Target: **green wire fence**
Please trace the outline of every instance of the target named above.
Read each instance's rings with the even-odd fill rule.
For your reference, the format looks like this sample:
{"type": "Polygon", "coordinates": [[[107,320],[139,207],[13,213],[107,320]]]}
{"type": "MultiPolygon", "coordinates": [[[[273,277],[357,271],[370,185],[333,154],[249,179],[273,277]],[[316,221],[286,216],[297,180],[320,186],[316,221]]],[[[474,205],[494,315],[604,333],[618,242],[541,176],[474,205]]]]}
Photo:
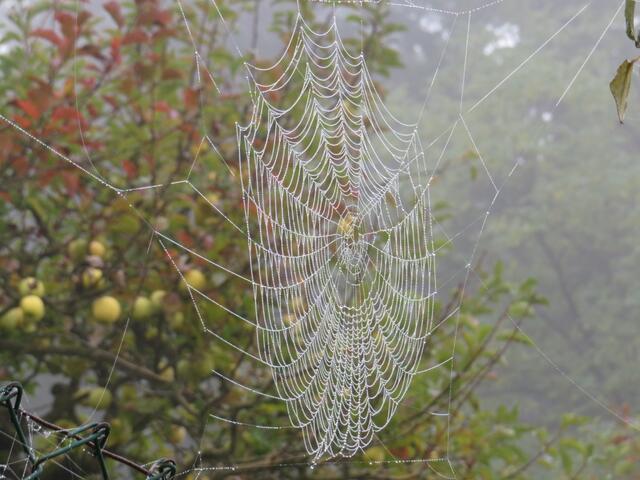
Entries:
{"type": "Polygon", "coordinates": [[[8,409],[10,421],[14,428],[19,442],[23,449],[31,470],[24,480],[37,480],[41,477],[46,463],[71,451],[80,448],[88,448],[97,459],[103,479],[110,480],[106,464],[107,458],[124,465],[146,476],[146,480],[170,480],[175,478],[176,472],[176,463],[169,459],[161,459],[155,462],[151,467],[147,468],[104,448],[110,431],[110,425],[105,422],[97,422],[71,429],[64,429],[22,409],[21,404],[23,393],[23,386],[17,382],[12,382],[5,384],[0,384],[0,406],[8,409]],[[31,444],[22,427],[21,418],[28,418],[35,423],[48,429],[59,432],[71,441],[68,445],[62,446],[41,456],[37,456],[31,444]]]}

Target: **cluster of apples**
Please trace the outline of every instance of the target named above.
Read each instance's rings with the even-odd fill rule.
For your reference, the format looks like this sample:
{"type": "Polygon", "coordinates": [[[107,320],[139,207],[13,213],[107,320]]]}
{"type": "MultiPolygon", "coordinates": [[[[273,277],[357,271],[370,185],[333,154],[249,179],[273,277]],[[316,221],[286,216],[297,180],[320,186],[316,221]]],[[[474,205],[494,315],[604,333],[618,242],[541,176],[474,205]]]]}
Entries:
{"type": "MultiPolygon", "coordinates": [[[[163,305],[166,295],[166,291],[162,290],[155,290],[148,296],[140,295],[134,301],[132,309],[132,317],[137,320],[146,319],[162,311],[163,305]]],[[[207,281],[205,276],[200,270],[192,269],[185,273],[180,285],[179,290],[183,295],[187,295],[189,287],[201,291],[205,289],[207,285],[207,281]]],[[[172,323],[174,318],[184,319],[179,315],[172,316],[172,323]]]]}
{"type": "MultiPolygon", "coordinates": [[[[149,296],[141,295],[134,300],[131,313],[133,319],[138,321],[148,319],[164,312],[169,326],[176,331],[183,328],[185,317],[183,313],[170,307],[166,308],[166,304],[170,304],[174,301],[170,299],[173,295],[169,295],[163,290],[155,290],[149,296]]],[[[203,377],[210,373],[213,366],[212,360],[206,356],[194,363],[185,359],[181,359],[176,366],[178,371],[165,360],[158,365],[161,377],[168,382],[174,381],[177,373],[183,378],[195,376],[203,377]]],[[[201,291],[206,289],[208,283],[204,274],[199,269],[189,269],[184,273],[179,287],[179,291],[183,297],[189,297],[189,288],[201,291]]],[[[151,325],[146,329],[145,338],[150,339],[155,338],[158,334],[158,327],[151,325]]]]}
{"type": "MultiPolygon", "coordinates": [[[[94,300],[91,307],[92,316],[97,322],[105,324],[112,324],[118,321],[122,314],[122,308],[120,302],[112,296],[108,295],[104,295],[94,300]]],[[[99,263],[104,260],[107,253],[107,249],[103,243],[98,240],[92,240],[87,246],[84,240],[80,239],[76,239],[69,244],[69,253],[72,258],[79,259],[88,254],[90,258],[96,259],[99,263]]],[[[102,270],[96,266],[90,266],[82,273],[81,280],[83,288],[87,290],[102,288],[105,284],[102,270]]]]}
{"type": "Polygon", "coordinates": [[[46,311],[45,305],[42,299],[45,294],[45,288],[42,282],[33,277],[28,277],[21,280],[18,286],[18,292],[21,298],[18,306],[10,309],[0,318],[0,329],[9,331],[21,328],[28,332],[32,332],[36,330],[36,325],[44,318],[46,311]]]}

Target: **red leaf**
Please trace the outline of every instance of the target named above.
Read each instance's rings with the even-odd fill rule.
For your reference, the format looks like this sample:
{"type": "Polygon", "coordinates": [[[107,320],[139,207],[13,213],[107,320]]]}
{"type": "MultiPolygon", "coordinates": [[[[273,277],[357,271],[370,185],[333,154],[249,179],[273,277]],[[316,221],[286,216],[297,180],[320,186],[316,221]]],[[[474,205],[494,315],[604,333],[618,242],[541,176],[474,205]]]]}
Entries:
{"type": "Polygon", "coordinates": [[[160,40],[166,38],[170,38],[174,37],[176,32],[173,28],[163,28],[159,29],[153,33],[153,36],[154,40],[160,40]]]}
{"type": "Polygon", "coordinates": [[[146,42],[148,40],[148,36],[143,30],[139,29],[134,29],[125,35],[122,39],[122,44],[124,45],[142,43],[146,42]]]}
{"type": "Polygon", "coordinates": [[[88,104],[87,105],[87,109],[90,114],[91,118],[95,118],[99,115],[99,111],[94,104],[90,103],[88,104]]]}
{"type": "Polygon", "coordinates": [[[106,102],[114,109],[116,109],[119,107],[119,103],[116,98],[110,95],[104,95],[103,97],[106,102]]]}
{"type": "Polygon", "coordinates": [[[47,40],[58,46],[61,50],[64,47],[65,43],[64,39],[62,38],[51,29],[36,29],[31,32],[31,36],[42,38],[47,40]]]}
{"type": "Polygon", "coordinates": [[[69,45],[74,45],[78,36],[78,27],[76,24],[76,17],[68,13],[59,10],[55,12],[54,18],[59,22],[61,30],[65,39],[65,47],[69,45]]]}
{"type": "Polygon", "coordinates": [[[155,159],[156,158],[151,155],[145,154],[144,157],[148,165],[151,170],[155,169],[156,164],[155,159]]]}
{"type": "Polygon", "coordinates": [[[199,96],[199,92],[195,89],[191,88],[186,88],[184,91],[183,98],[185,105],[188,109],[195,109],[198,105],[199,96]]]}
{"type": "Polygon", "coordinates": [[[122,39],[119,37],[114,37],[111,42],[111,54],[113,61],[115,64],[119,64],[121,61],[121,52],[120,54],[122,39]]]}
{"type": "Polygon", "coordinates": [[[183,230],[182,230],[178,232],[177,237],[180,243],[185,246],[189,247],[193,246],[193,238],[187,231],[183,230]]]}
{"type": "Polygon", "coordinates": [[[176,79],[181,79],[182,77],[182,71],[178,69],[168,68],[164,70],[163,69],[162,78],[167,80],[176,79]]]}
{"type": "Polygon", "coordinates": [[[52,120],[73,119],[77,118],[78,114],[77,110],[71,107],[65,106],[57,106],[54,110],[52,114],[52,120]]]}
{"type": "Polygon", "coordinates": [[[404,446],[403,447],[391,448],[390,451],[393,455],[399,459],[404,460],[409,459],[410,457],[410,452],[408,448],[409,447],[404,446]]]}
{"type": "Polygon", "coordinates": [[[138,170],[136,165],[131,161],[127,159],[125,159],[122,164],[125,172],[129,180],[131,180],[137,176],[138,170]]]}
{"type": "Polygon", "coordinates": [[[86,77],[88,78],[84,78],[79,82],[81,82],[83,86],[90,90],[91,89],[96,85],[97,81],[98,80],[94,77],[86,77]]]}
{"type": "Polygon", "coordinates": [[[29,164],[26,158],[24,157],[17,157],[19,158],[15,158],[12,162],[12,167],[16,172],[18,175],[22,176],[26,175],[27,172],[29,168],[29,164]]]}
{"type": "Polygon", "coordinates": [[[171,110],[171,108],[167,102],[165,101],[160,100],[155,103],[155,110],[159,112],[165,113],[169,113],[171,110]]]}
{"type": "Polygon", "coordinates": [[[31,126],[31,122],[28,118],[18,114],[16,114],[13,119],[16,124],[25,129],[29,128],[31,126]]]}
{"type": "Polygon", "coordinates": [[[38,119],[41,113],[35,104],[29,100],[16,100],[16,103],[19,108],[34,119],[38,119]]]}
{"type": "Polygon", "coordinates": [[[0,191],[0,198],[2,198],[6,203],[10,203],[12,199],[10,194],[8,192],[0,191]]]}
{"type": "Polygon", "coordinates": [[[36,84],[28,90],[27,97],[38,109],[41,112],[46,111],[55,99],[55,95],[50,84],[38,78],[31,79],[36,84]]]}
{"type": "Polygon", "coordinates": [[[49,185],[53,179],[57,176],[57,172],[53,169],[48,169],[50,170],[46,170],[40,174],[38,181],[38,183],[41,187],[45,187],[49,185]]]}
{"type": "Polygon", "coordinates": [[[67,120],[73,122],[72,126],[72,130],[78,127],[78,122],[81,128],[86,128],[87,124],[82,114],[75,108],[67,106],[59,106],[54,109],[52,116],[52,120],[67,120]]]}
{"type": "Polygon", "coordinates": [[[85,45],[76,50],[80,54],[91,56],[99,60],[103,60],[104,56],[98,46],[89,44],[90,45],[85,45]]]}
{"type": "Polygon", "coordinates": [[[629,436],[627,435],[618,435],[612,438],[612,442],[614,445],[618,445],[624,443],[625,443],[629,440],[629,436]]]}
{"type": "Polygon", "coordinates": [[[54,18],[59,22],[63,34],[66,38],[71,40],[70,44],[73,44],[78,35],[77,34],[78,27],[76,24],[76,17],[68,13],[59,10],[55,12],[54,18]]]}
{"type": "Polygon", "coordinates": [[[0,134],[0,158],[3,158],[8,161],[8,158],[16,148],[16,146],[14,143],[14,138],[12,134],[5,130],[4,134],[0,134]]]}
{"type": "Polygon", "coordinates": [[[70,195],[74,195],[78,192],[80,184],[80,178],[78,174],[74,172],[66,171],[62,173],[63,180],[68,194],[70,195]]]}
{"type": "Polygon", "coordinates": [[[75,17],[68,13],[60,10],[57,10],[54,15],[55,20],[59,22],[63,27],[74,26],[75,24],[75,17]]]}
{"type": "Polygon", "coordinates": [[[91,18],[91,14],[88,11],[84,10],[78,13],[77,20],[76,20],[78,25],[81,26],[90,18],[91,18]]]}
{"type": "Polygon", "coordinates": [[[221,100],[233,100],[239,98],[239,96],[238,94],[230,93],[224,93],[220,96],[221,100]]]}
{"type": "Polygon", "coordinates": [[[124,19],[120,10],[119,4],[115,1],[109,1],[104,5],[104,9],[108,12],[116,24],[121,28],[124,23],[124,19]]]}
{"type": "Polygon", "coordinates": [[[163,26],[167,25],[171,20],[171,12],[168,10],[160,10],[153,13],[153,20],[154,22],[163,26]]]}
{"type": "Polygon", "coordinates": [[[178,257],[178,252],[174,249],[169,248],[165,252],[168,257],[174,259],[178,257]]]}

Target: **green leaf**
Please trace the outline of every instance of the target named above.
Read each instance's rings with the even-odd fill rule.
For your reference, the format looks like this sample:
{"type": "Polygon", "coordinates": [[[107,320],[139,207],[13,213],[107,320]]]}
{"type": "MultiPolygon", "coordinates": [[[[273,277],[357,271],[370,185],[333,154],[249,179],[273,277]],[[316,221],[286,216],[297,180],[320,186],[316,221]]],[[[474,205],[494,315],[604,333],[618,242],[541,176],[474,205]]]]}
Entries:
{"type": "Polygon", "coordinates": [[[507,341],[516,342],[524,345],[531,346],[533,345],[532,341],[529,337],[522,333],[518,332],[512,333],[506,332],[502,332],[497,335],[497,339],[503,341],[507,341]]]}
{"type": "Polygon", "coordinates": [[[528,302],[524,301],[519,301],[514,303],[509,307],[508,311],[508,315],[513,318],[522,318],[531,316],[535,312],[531,306],[528,302]]]}
{"type": "Polygon", "coordinates": [[[133,215],[122,215],[109,224],[108,227],[109,231],[114,233],[131,234],[138,232],[141,228],[141,224],[139,218],[133,215]]]}
{"type": "Polygon", "coordinates": [[[636,36],[635,29],[635,6],[636,0],[626,0],[625,10],[626,28],[626,32],[628,37],[633,40],[637,47],[640,47],[640,39],[636,36]]]}
{"type": "Polygon", "coordinates": [[[582,425],[586,422],[585,418],[572,413],[569,413],[562,416],[561,428],[565,428],[582,425]]]}
{"type": "Polygon", "coordinates": [[[630,61],[626,60],[619,66],[615,76],[610,84],[610,90],[615,100],[620,123],[624,123],[624,118],[626,111],[634,64],[639,59],[637,58],[630,61]]]}
{"type": "Polygon", "coordinates": [[[560,453],[561,460],[564,472],[568,475],[571,473],[573,465],[573,461],[571,456],[570,453],[564,450],[561,450],[560,453]]]}

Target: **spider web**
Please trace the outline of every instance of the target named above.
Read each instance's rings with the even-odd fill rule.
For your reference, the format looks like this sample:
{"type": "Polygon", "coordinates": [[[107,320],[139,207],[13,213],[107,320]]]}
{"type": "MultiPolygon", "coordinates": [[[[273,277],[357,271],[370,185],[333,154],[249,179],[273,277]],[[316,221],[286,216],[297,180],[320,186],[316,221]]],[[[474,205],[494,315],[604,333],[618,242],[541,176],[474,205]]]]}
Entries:
{"type": "MultiPolygon", "coordinates": [[[[437,368],[453,369],[455,337],[451,359],[421,370],[420,362],[430,334],[441,324],[433,325],[433,303],[436,292],[434,230],[430,196],[431,182],[454,131],[463,133],[474,147],[491,187],[487,211],[458,233],[446,235],[450,243],[471,225],[480,225],[462,276],[466,286],[485,224],[505,184],[519,166],[516,162],[501,181],[488,169],[465,117],[491,96],[579,16],[590,4],[583,6],[529,56],[466,111],[462,107],[472,14],[508,0],[468,3],[468,9],[452,10],[413,2],[357,1],[316,2],[321,3],[357,5],[379,3],[442,14],[466,22],[466,44],[460,114],[424,148],[416,129],[426,109],[430,88],[415,124],[402,123],[385,107],[363,55],[353,55],[341,40],[335,16],[327,32],[314,32],[299,14],[292,39],[279,62],[268,69],[247,65],[253,100],[252,122],[237,129],[245,221],[245,226],[233,225],[246,236],[252,267],[252,284],[256,306],[255,321],[242,317],[189,284],[189,293],[206,333],[271,369],[277,394],[272,395],[237,383],[218,372],[212,372],[236,386],[286,403],[292,428],[300,428],[313,464],[324,457],[353,456],[376,439],[376,434],[390,422],[415,375],[437,368]],[[198,302],[206,301],[255,327],[258,349],[257,355],[245,350],[208,327],[198,302]],[[294,97],[279,105],[270,98],[294,85],[294,97]],[[426,152],[443,140],[442,152],[430,166],[426,152]],[[259,82],[277,70],[284,72],[276,81],[259,82]]],[[[70,163],[124,199],[131,191],[150,190],[166,185],[150,185],[132,188],[118,188],[2,116],[3,120],[57,156],[70,163]]],[[[150,225],[154,235],[183,280],[183,272],[166,248],[170,244],[228,274],[238,276],[231,268],[204,256],[150,225]]],[[[609,407],[573,380],[540,349],[541,355],[562,375],[595,402],[617,416],[609,407]]],[[[199,79],[218,85],[194,43],[199,79]]],[[[286,426],[247,424],[211,413],[214,420],[259,428],[280,429],[286,426]]],[[[192,182],[191,173],[171,186],[184,185],[203,198],[207,198],[192,182]]],[[[211,201],[212,213],[234,223],[211,201]]],[[[235,468],[231,465],[193,468],[197,471],[235,468]]],[[[206,131],[202,139],[218,152],[214,142],[206,131]]],[[[458,321],[459,303],[446,321],[458,321]]],[[[400,462],[429,462],[443,459],[415,459],[400,462]]],[[[225,25],[224,17],[213,0],[212,5],[225,25]]]]}
{"type": "Polygon", "coordinates": [[[258,342],[261,359],[271,367],[279,397],[286,402],[292,425],[303,430],[307,451],[316,457],[352,456],[370,443],[374,434],[388,424],[416,373],[431,324],[435,276],[429,200],[429,173],[420,166],[424,155],[414,125],[404,125],[392,116],[377,93],[363,57],[351,57],[340,38],[335,20],[326,32],[313,32],[300,15],[288,50],[293,52],[286,64],[271,67],[285,72],[273,83],[256,83],[254,111],[250,125],[238,130],[245,207],[256,308],[258,342]],[[286,88],[298,75],[303,75],[294,101],[285,108],[274,105],[266,96],[286,88]],[[298,107],[304,109],[300,120],[289,118],[298,107]]]}

